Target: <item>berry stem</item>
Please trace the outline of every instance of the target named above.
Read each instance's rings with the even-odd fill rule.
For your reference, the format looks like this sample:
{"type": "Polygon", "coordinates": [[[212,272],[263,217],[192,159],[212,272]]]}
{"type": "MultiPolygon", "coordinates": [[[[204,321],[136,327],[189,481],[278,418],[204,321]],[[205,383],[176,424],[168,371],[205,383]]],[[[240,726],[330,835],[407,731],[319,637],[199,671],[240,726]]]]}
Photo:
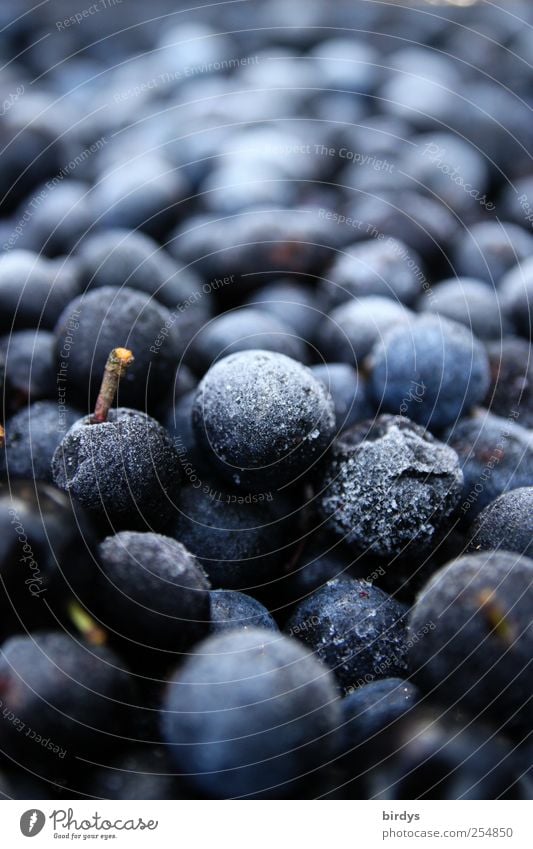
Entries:
{"type": "Polygon", "coordinates": [[[509,645],[511,645],[516,637],[513,627],[509,620],[504,609],[499,602],[496,595],[495,590],[482,590],[479,596],[480,608],[483,612],[487,622],[493,633],[509,645]]]}
{"type": "Polygon", "coordinates": [[[96,646],[105,644],[107,640],[107,634],[83,608],[76,601],[72,600],[67,607],[69,618],[76,628],[88,643],[96,646]]]}
{"type": "Polygon", "coordinates": [[[115,348],[110,352],[104,371],[104,375],[91,420],[91,424],[102,423],[107,421],[109,411],[115,399],[119,383],[129,366],[133,363],[134,359],[132,352],[124,348],[115,348]]]}

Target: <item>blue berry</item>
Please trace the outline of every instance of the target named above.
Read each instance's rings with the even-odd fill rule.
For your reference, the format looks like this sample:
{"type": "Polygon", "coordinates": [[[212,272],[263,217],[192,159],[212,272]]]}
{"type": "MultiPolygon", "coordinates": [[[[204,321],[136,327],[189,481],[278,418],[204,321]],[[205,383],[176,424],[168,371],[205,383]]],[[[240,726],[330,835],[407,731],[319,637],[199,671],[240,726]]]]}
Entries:
{"type": "Polygon", "coordinates": [[[389,752],[391,748],[389,742],[392,735],[398,732],[402,720],[421,699],[421,691],[409,681],[399,678],[391,677],[369,682],[350,690],[341,701],[342,725],[341,731],[342,735],[341,762],[343,769],[358,797],[372,795],[368,791],[368,784],[374,774],[368,768],[380,763],[385,751],[389,752]]]}
{"type": "Polygon", "coordinates": [[[446,442],[457,454],[462,468],[464,479],[461,510],[459,515],[469,522],[487,505],[505,491],[533,485],[533,443],[529,432],[517,423],[517,411],[513,410],[508,418],[504,419],[481,410],[476,414],[460,421],[444,435],[446,442]]]}
{"type": "Polygon", "coordinates": [[[411,613],[409,623],[410,640],[409,667],[419,685],[443,706],[458,705],[474,716],[530,730],[533,720],[533,698],[530,669],[533,637],[530,626],[530,615],[533,602],[533,560],[504,551],[491,551],[465,556],[453,561],[435,574],[421,592],[411,613]]]}
{"type": "Polygon", "coordinates": [[[156,152],[141,152],[133,165],[127,160],[104,169],[99,175],[90,197],[91,216],[100,229],[119,228],[134,230],[139,229],[157,238],[162,236],[174,222],[189,191],[188,183],[182,172],[176,168],[162,155],[156,152]]]}
{"type": "Polygon", "coordinates": [[[487,551],[500,549],[533,557],[533,485],[528,487],[522,487],[505,492],[484,508],[473,523],[469,531],[471,538],[469,547],[471,551],[487,551]]]}
{"type": "Polygon", "coordinates": [[[399,413],[434,431],[438,431],[455,421],[484,399],[489,383],[489,368],[487,355],[484,348],[463,325],[439,317],[421,316],[408,325],[393,328],[375,348],[371,355],[369,387],[375,402],[384,412],[399,413]]]}
{"type": "Polygon", "coordinates": [[[58,390],[57,381],[57,372],[55,360],[55,337],[51,332],[43,330],[21,330],[10,334],[0,340],[0,349],[5,357],[10,395],[16,399],[15,404],[21,404],[27,401],[33,402],[54,397],[58,390]]]}
{"type": "Polygon", "coordinates": [[[305,345],[288,325],[281,320],[261,310],[249,307],[222,314],[218,316],[204,326],[198,333],[192,343],[189,360],[200,374],[205,373],[217,360],[241,351],[258,349],[281,353],[303,362],[308,358],[305,345]]]}
{"type": "Polygon", "coordinates": [[[503,418],[516,415],[522,427],[533,429],[533,360],[530,355],[530,345],[525,339],[509,336],[488,345],[488,352],[491,371],[491,385],[487,393],[484,405],[489,408],[492,413],[503,418]]]}
{"type": "Polygon", "coordinates": [[[454,252],[454,269],[459,276],[471,277],[483,280],[498,288],[503,276],[517,264],[533,254],[533,236],[524,229],[512,223],[489,221],[475,224],[466,230],[458,240],[454,252]]]}
{"type": "MultiPolygon", "coordinates": [[[[527,260],[510,270],[502,279],[500,285],[500,295],[503,307],[505,313],[514,324],[519,334],[531,341],[533,337],[533,257],[529,256],[527,260]]],[[[533,246],[529,252],[533,255],[533,246]]]]}
{"type": "Polygon", "coordinates": [[[115,800],[171,800],[192,798],[182,779],[176,775],[162,745],[157,746],[129,747],[127,751],[115,755],[109,764],[99,766],[89,774],[85,774],[84,791],[91,798],[115,800]]]}
{"type": "Polygon", "coordinates": [[[314,292],[297,282],[287,278],[265,285],[246,299],[245,304],[251,307],[258,308],[289,325],[296,334],[303,340],[308,340],[312,338],[316,326],[321,317],[321,313],[314,292]]]}
{"type": "MultiPolygon", "coordinates": [[[[439,712],[416,706],[395,724],[374,752],[375,766],[369,774],[365,789],[367,797],[388,800],[420,799],[425,800],[476,800],[525,799],[530,797],[530,790],[524,776],[525,768],[524,761],[513,744],[495,733],[495,729],[470,721],[467,725],[439,712]]],[[[392,829],[399,823],[392,823],[392,829]]]]}
{"type": "Polygon", "coordinates": [[[114,634],[143,648],[177,652],[185,650],[207,634],[209,626],[209,584],[202,569],[191,554],[175,540],[155,533],[142,533],[125,531],[106,538],[99,546],[100,572],[97,579],[97,589],[94,606],[100,620],[114,634]]]}
{"type": "Polygon", "coordinates": [[[366,553],[385,558],[427,551],[449,527],[461,495],[463,480],[457,455],[453,450],[407,419],[401,417],[381,416],[373,422],[363,423],[347,431],[336,440],[320,489],[319,510],[327,525],[358,554],[366,553]]]}
{"type": "Polygon", "coordinates": [[[311,370],[315,377],[322,381],[333,400],[336,423],[338,432],[348,429],[355,424],[371,417],[373,413],[373,408],[368,397],[366,379],[352,367],[346,363],[329,362],[319,365],[311,366],[311,370]]]}
{"type": "Polygon", "coordinates": [[[356,244],[348,248],[346,253],[337,258],[327,273],[327,278],[323,286],[325,294],[335,306],[353,298],[372,296],[387,298],[410,305],[415,301],[420,291],[420,284],[415,272],[416,267],[420,267],[422,263],[419,257],[403,243],[393,238],[382,241],[374,239],[356,244]]]}
{"type": "Polygon", "coordinates": [[[170,312],[145,294],[126,287],[118,288],[104,285],[67,303],[55,327],[57,359],[65,381],[68,399],[83,409],[92,408],[99,388],[103,372],[110,350],[123,345],[132,349],[135,356],[134,363],[120,384],[119,399],[123,405],[143,409],[168,392],[177,361],[177,349],[170,312]]]}
{"type": "Polygon", "coordinates": [[[63,493],[50,485],[30,479],[10,481],[6,484],[0,484],[0,568],[3,615],[0,624],[0,639],[23,629],[30,633],[34,628],[57,627],[58,620],[64,622],[67,600],[74,595],[83,600],[88,599],[94,580],[95,532],[86,514],[63,493]]]}
{"type": "Polygon", "coordinates": [[[0,672],[2,683],[3,716],[0,727],[1,747],[15,756],[30,756],[32,762],[49,759],[55,772],[58,752],[54,754],[50,751],[53,746],[59,747],[71,759],[99,751],[98,747],[105,748],[118,741],[120,734],[128,732],[124,720],[124,706],[131,702],[132,694],[131,678],[115,654],[105,647],[87,645],[62,632],[45,631],[13,638],[4,643],[0,657],[0,672]],[[36,735],[20,734],[20,728],[10,718],[12,712],[24,730],[31,729],[36,735]],[[43,740],[50,742],[50,746],[37,745],[33,740],[37,735],[43,740]]]}
{"type": "Polygon", "coordinates": [[[52,472],[55,484],[68,493],[83,507],[123,529],[145,528],[153,521],[159,531],[173,513],[173,504],[166,491],[173,491],[179,486],[180,476],[179,458],[168,434],[160,424],[142,412],[125,408],[109,410],[108,421],[94,425],[89,417],[78,420],[66,434],[53,455],[52,472]]]}
{"type": "Polygon", "coordinates": [[[228,590],[214,590],[210,592],[211,620],[210,630],[211,634],[217,634],[233,630],[247,630],[251,628],[262,628],[274,631],[278,630],[276,623],[266,608],[257,600],[240,592],[228,590]]]}
{"type": "Polygon", "coordinates": [[[125,286],[151,296],[170,309],[174,308],[194,291],[198,292],[198,301],[192,304],[192,309],[196,310],[201,299],[201,280],[192,272],[187,270],[179,272],[176,264],[154,239],[142,232],[117,229],[112,229],[91,235],[82,242],[77,256],[86,288],[121,287],[125,286]]]}
{"type": "Polygon", "coordinates": [[[176,501],[177,513],[171,534],[198,558],[215,589],[238,590],[253,594],[263,591],[280,575],[284,561],[287,557],[286,530],[271,504],[272,495],[263,493],[242,495],[240,491],[224,491],[216,480],[209,479],[200,486],[192,485],[183,488],[176,501]]]}
{"type": "Polygon", "coordinates": [[[334,673],[341,686],[346,690],[379,678],[401,675],[406,669],[406,631],[405,620],[406,608],[381,590],[368,582],[347,578],[333,579],[298,605],[285,626],[288,634],[304,642],[334,673]]]}
{"type": "Polygon", "coordinates": [[[502,335],[509,331],[510,323],[503,314],[501,305],[496,292],[483,281],[464,277],[456,279],[451,279],[440,282],[433,290],[431,296],[423,295],[420,301],[420,311],[439,315],[447,319],[463,324],[470,329],[474,336],[482,340],[501,339],[502,335]]]}
{"type": "Polygon", "coordinates": [[[52,329],[65,304],[78,294],[78,286],[76,281],[54,280],[53,266],[50,262],[29,251],[15,250],[3,254],[0,258],[0,332],[8,333],[15,329],[37,328],[42,329],[52,329]]]}
{"type": "Polygon", "coordinates": [[[362,368],[366,357],[389,330],[402,325],[405,332],[409,332],[408,325],[413,315],[403,305],[385,297],[369,296],[348,301],[335,308],[320,325],[317,342],[318,347],[328,360],[344,362],[356,368],[362,368]]]}
{"type": "MultiPolygon", "coordinates": [[[[55,186],[51,189],[45,184],[37,188],[35,194],[39,197],[43,193],[42,200],[32,207],[32,215],[21,235],[17,246],[53,257],[59,254],[69,254],[93,224],[89,201],[90,189],[89,184],[76,180],[68,180],[55,186]]],[[[25,210],[23,205],[20,210],[22,217],[25,210]]]]}
{"type": "Polygon", "coordinates": [[[19,479],[38,480],[52,483],[52,471],[51,464],[54,453],[66,432],[79,418],[79,413],[69,407],[59,411],[57,403],[50,401],[39,401],[22,409],[7,421],[6,426],[5,455],[0,458],[0,465],[10,480],[19,479]]]}
{"type": "Polygon", "coordinates": [[[337,692],[330,673],[307,651],[296,642],[267,630],[254,628],[216,635],[203,642],[178,669],[169,683],[162,708],[162,731],[172,759],[181,772],[186,773],[199,791],[220,798],[251,797],[290,797],[301,780],[326,764],[334,752],[334,733],[340,720],[337,692]]]}
{"type": "Polygon", "coordinates": [[[257,490],[284,485],[306,474],[322,457],[335,430],[335,420],[333,402],[323,386],[306,367],[281,354],[258,350],[239,353],[225,358],[211,368],[199,385],[193,410],[193,423],[198,441],[211,458],[214,467],[226,478],[239,487],[257,490]]]}

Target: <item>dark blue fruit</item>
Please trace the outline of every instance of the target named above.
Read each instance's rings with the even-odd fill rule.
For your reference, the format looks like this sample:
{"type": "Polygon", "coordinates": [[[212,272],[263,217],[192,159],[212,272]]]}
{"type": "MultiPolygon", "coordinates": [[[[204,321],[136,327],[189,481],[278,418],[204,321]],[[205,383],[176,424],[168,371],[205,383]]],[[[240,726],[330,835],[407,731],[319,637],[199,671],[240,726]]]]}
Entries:
{"type": "Polygon", "coordinates": [[[100,571],[97,577],[98,586],[93,607],[99,619],[110,631],[142,648],[166,650],[175,652],[184,651],[208,633],[210,610],[209,584],[201,568],[193,556],[175,540],[155,533],[142,533],[125,531],[106,538],[99,546],[100,571]]]}
{"type": "Polygon", "coordinates": [[[517,410],[512,410],[508,418],[501,418],[481,410],[476,414],[460,421],[445,434],[446,443],[457,452],[463,472],[464,479],[462,499],[459,515],[469,522],[487,505],[505,491],[533,485],[533,444],[528,431],[517,423],[517,410]]]}
{"type": "Polygon", "coordinates": [[[132,700],[131,678],[116,655],[105,647],[85,644],[66,633],[47,631],[13,638],[4,643],[0,657],[0,687],[3,709],[0,731],[1,747],[15,757],[22,755],[38,762],[47,758],[56,769],[58,757],[72,759],[95,752],[97,746],[104,748],[116,743],[127,728],[123,721],[124,706],[132,700]],[[48,742],[44,746],[39,740],[48,742]]]}
{"type": "Polygon", "coordinates": [[[419,685],[442,705],[459,705],[472,715],[530,731],[533,723],[533,691],[531,675],[532,637],[530,615],[533,599],[533,560],[503,550],[466,555],[450,563],[434,575],[418,596],[409,621],[410,642],[409,667],[419,685]],[[414,639],[425,627],[427,632],[422,636],[414,639]]]}
{"type": "Polygon", "coordinates": [[[191,486],[184,487],[176,500],[176,511],[172,534],[178,540],[200,561],[214,589],[235,590],[251,593],[264,592],[281,573],[284,563],[289,557],[286,541],[286,528],[273,508],[273,497],[271,493],[248,493],[244,495],[238,490],[223,490],[215,479],[208,479],[203,481],[199,479],[191,486]]]}
{"type": "Polygon", "coordinates": [[[179,486],[180,476],[179,457],[166,430],[156,421],[142,412],[125,408],[109,410],[109,421],[93,424],[90,417],[78,420],[66,434],[53,455],[52,471],[55,484],[66,492],[85,508],[123,529],[134,529],[155,523],[156,530],[162,527],[171,515],[173,506],[167,490],[174,490],[179,486]]]}
{"type": "Polygon", "coordinates": [[[267,609],[257,600],[240,592],[228,590],[213,590],[210,594],[211,621],[210,630],[212,634],[217,634],[232,630],[246,630],[257,627],[277,631],[278,627],[267,609]]]}
{"type": "Polygon", "coordinates": [[[290,797],[299,779],[308,778],[331,758],[334,748],[334,733],[339,723],[339,706],[336,688],[328,670],[295,641],[266,630],[255,628],[230,632],[212,637],[200,645],[177,671],[169,683],[162,709],[162,732],[174,763],[202,793],[221,798],[250,797],[290,797]]]}
{"type": "Polygon", "coordinates": [[[52,457],[67,430],[79,419],[79,413],[63,404],[63,409],[59,409],[57,403],[50,401],[40,401],[23,408],[6,422],[5,454],[3,451],[0,461],[0,467],[5,475],[11,480],[18,479],[38,480],[52,483],[52,457]]]}
{"type": "Polygon", "coordinates": [[[256,308],[248,307],[217,316],[202,328],[193,340],[188,358],[199,374],[204,374],[216,361],[229,355],[242,351],[259,349],[281,353],[301,362],[307,360],[307,351],[304,343],[289,325],[276,317],[256,308]]]}
{"type": "MultiPolygon", "coordinates": [[[[386,737],[386,745],[379,746],[375,756],[379,762],[368,777],[366,795],[382,800],[426,799],[433,800],[478,800],[525,799],[530,797],[523,760],[512,743],[495,733],[494,728],[471,722],[466,726],[438,712],[416,707],[395,725],[386,737]]],[[[393,830],[397,824],[390,823],[393,830]]]]}
{"type": "Polygon", "coordinates": [[[257,350],[231,355],[213,366],[199,385],[193,411],[193,422],[198,441],[209,454],[216,469],[238,487],[256,490],[282,486],[307,474],[323,455],[334,433],[335,423],[333,403],[325,388],[306,367],[281,354],[257,350]]]}
{"type": "Polygon", "coordinates": [[[439,317],[422,316],[409,324],[391,329],[382,342],[377,344],[371,356],[369,387],[375,402],[383,411],[405,415],[433,431],[438,431],[450,424],[483,400],[489,384],[489,370],[488,359],[484,348],[463,325],[439,317]]]}
{"type": "Polygon", "coordinates": [[[487,551],[499,549],[526,555],[533,557],[533,486],[514,489],[502,494],[484,508],[473,523],[469,532],[471,536],[470,551],[487,551]]]}
{"type": "Polygon", "coordinates": [[[430,434],[404,417],[380,416],[373,422],[364,422],[345,432],[334,443],[331,458],[322,481],[318,498],[319,510],[328,527],[348,543],[355,553],[373,555],[384,558],[427,551],[449,527],[461,495],[463,480],[457,455],[451,448],[433,438],[430,434]]]}
{"type": "Polygon", "coordinates": [[[119,400],[122,404],[144,409],[168,392],[177,361],[177,349],[172,330],[172,321],[169,311],[145,294],[126,287],[120,288],[106,286],[87,293],[69,302],[63,301],[64,308],[55,328],[58,371],[64,379],[69,403],[76,403],[83,410],[92,409],[110,350],[118,346],[124,346],[133,350],[135,361],[120,385],[119,400]]]}
{"type": "Polygon", "coordinates": [[[406,610],[404,606],[367,581],[340,578],[332,580],[300,603],[286,624],[285,629],[288,634],[302,641],[330,668],[345,691],[380,678],[402,675],[406,668],[406,631],[404,619],[406,610]]]}
{"type": "Polygon", "coordinates": [[[368,396],[367,386],[365,378],[352,367],[346,363],[329,362],[311,367],[313,375],[323,382],[333,401],[337,428],[337,432],[341,432],[362,421],[371,417],[373,408],[368,396]]]}

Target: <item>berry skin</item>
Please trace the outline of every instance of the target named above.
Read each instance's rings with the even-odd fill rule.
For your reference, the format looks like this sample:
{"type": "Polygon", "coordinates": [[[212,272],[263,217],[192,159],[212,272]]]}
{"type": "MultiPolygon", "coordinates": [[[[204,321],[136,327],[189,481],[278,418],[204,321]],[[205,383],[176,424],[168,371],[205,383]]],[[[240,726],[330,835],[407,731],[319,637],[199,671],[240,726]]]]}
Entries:
{"type": "Polygon", "coordinates": [[[120,287],[127,287],[156,298],[159,302],[170,309],[174,308],[194,289],[201,289],[201,281],[191,272],[187,270],[179,272],[176,264],[154,239],[139,231],[113,229],[106,232],[100,232],[85,239],[81,245],[77,257],[80,264],[83,282],[87,288],[120,287]]]}
{"type": "Polygon", "coordinates": [[[173,507],[166,490],[175,490],[180,481],[179,458],[168,434],[160,424],[142,412],[125,408],[110,409],[107,421],[93,425],[91,416],[77,421],[66,434],[53,455],[52,471],[55,484],[66,492],[82,506],[122,529],[135,529],[154,522],[160,530],[171,514],[173,507]]]}
{"type": "Polygon", "coordinates": [[[315,377],[324,383],[333,400],[337,431],[341,432],[362,421],[371,417],[373,413],[373,408],[368,398],[367,386],[364,377],[348,364],[344,363],[329,362],[321,365],[311,366],[311,370],[315,377]]]}
{"type": "Polygon", "coordinates": [[[183,363],[181,363],[175,375],[173,392],[171,398],[174,403],[186,394],[196,388],[197,384],[197,380],[191,369],[183,363]]]}
{"type": "Polygon", "coordinates": [[[399,721],[412,710],[422,696],[419,689],[407,680],[391,677],[364,684],[347,693],[340,703],[342,715],[342,765],[357,794],[354,798],[370,795],[365,786],[369,779],[368,768],[381,760],[382,748],[386,748],[386,741],[398,728],[399,721]]]}
{"type": "Polygon", "coordinates": [[[171,326],[163,340],[160,333],[171,320],[169,311],[144,294],[125,287],[120,289],[106,286],[87,293],[68,303],[58,320],[55,330],[58,362],[66,362],[66,385],[67,397],[71,403],[76,403],[84,410],[93,406],[110,350],[121,345],[132,348],[135,354],[135,361],[120,387],[119,401],[124,405],[144,409],[148,400],[149,406],[168,392],[176,364],[177,350],[171,326]]]}
{"type": "Polygon", "coordinates": [[[162,651],[184,651],[207,634],[209,626],[209,584],[201,568],[192,555],[180,544],[174,540],[155,533],[142,533],[125,531],[106,538],[99,547],[100,574],[93,609],[108,630],[141,648],[158,649],[162,651]]]}
{"type": "Polygon", "coordinates": [[[160,238],[174,221],[181,210],[181,203],[189,193],[189,187],[187,181],[179,169],[173,168],[167,159],[156,153],[144,152],[137,156],[134,164],[127,160],[112,166],[101,172],[90,196],[90,202],[92,218],[100,229],[114,229],[141,230],[156,238],[160,238]]]}
{"type": "Polygon", "coordinates": [[[20,410],[6,424],[5,456],[2,456],[0,463],[2,470],[10,480],[19,479],[38,480],[52,483],[51,460],[64,434],[79,418],[79,413],[69,408],[59,412],[57,403],[49,401],[39,401],[20,410]]]}
{"type": "Polygon", "coordinates": [[[315,327],[320,319],[321,315],[314,293],[304,286],[290,279],[282,279],[264,286],[246,299],[245,305],[259,309],[264,313],[271,315],[289,325],[297,336],[304,340],[309,340],[314,334],[315,327]]]}
{"type": "Polygon", "coordinates": [[[306,360],[307,356],[305,345],[285,322],[258,309],[249,307],[219,315],[200,330],[193,342],[189,359],[200,374],[204,374],[217,360],[241,351],[258,349],[281,353],[301,362],[306,360]]]}
{"type": "Polygon", "coordinates": [[[276,623],[266,608],[255,599],[240,592],[228,590],[214,590],[210,592],[211,614],[211,623],[210,630],[211,634],[217,634],[232,630],[247,630],[251,628],[262,628],[274,631],[279,631],[276,623]]]}
{"type": "Polygon", "coordinates": [[[453,132],[433,132],[415,136],[415,144],[409,144],[400,159],[399,168],[408,177],[412,186],[416,180],[417,190],[423,192],[425,196],[436,198],[448,206],[463,219],[475,210],[478,200],[467,192],[456,175],[468,175],[468,182],[477,189],[479,199],[483,196],[488,184],[488,167],[482,154],[453,132]]]}
{"type": "MultiPolygon", "coordinates": [[[[524,262],[513,268],[502,278],[500,285],[500,293],[503,309],[513,323],[520,334],[531,342],[533,338],[533,257],[529,256],[524,262]]],[[[533,253],[533,244],[530,252],[533,253]]]]}
{"type": "Polygon", "coordinates": [[[366,581],[343,578],[332,580],[298,605],[285,626],[286,633],[304,642],[334,673],[340,685],[346,690],[379,678],[400,675],[406,670],[406,630],[404,620],[406,608],[381,590],[366,581]]]}
{"type": "Polygon", "coordinates": [[[73,280],[66,283],[59,279],[55,281],[51,263],[29,251],[17,250],[4,253],[0,258],[0,332],[4,334],[16,329],[36,328],[43,329],[52,329],[65,304],[79,293],[77,285],[73,280]]]}
{"type": "Polygon", "coordinates": [[[533,557],[533,486],[514,489],[501,495],[482,510],[473,523],[470,531],[471,539],[469,547],[471,551],[486,551],[501,549],[533,557]]]}
{"type": "Polygon", "coordinates": [[[328,89],[347,91],[369,94],[374,91],[381,74],[378,64],[378,54],[371,46],[351,38],[338,37],[326,38],[322,40],[312,48],[309,54],[314,60],[320,74],[324,79],[328,89]]]}
{"type": "Polygon", "coordinates": [[[353,555],[349,548],[322,527],[307,540],[303,541],[302,549],[290,567],[289,573],[285,575],[280,585],[280,590],[285,603],[282,609],[284,614],[286,608],[292,609],[296,605],[334,578],[349,577],[364,577],[368,575],[368,569],[364,567],[364,576],[352,570],[354,563],[353,555]]]}
{"type": "Polygon", "coordinates": [[[420,699],[421,693],[417,687],[408,681],[398,678],[390,677],[368,683],[355,689],[344,697],[341,702],[346,747],[356,750],[352,753],[357,760],[357,748],[367,743],[372,745],[375,737],[383,730],[388,730],[388,726],[409,711],[420,699]]]}
{"type": "MultiPolygon", "coordinates": [[[[401,304],[385,297],[369,296],[348,301],[335,308],[325,320],[321,322],[317,343],[319,350],[330,360],[346,363],[356,368],[361,368],[367,355],[389,330],[400,325],[408,325],[414,315],[401,304]]],[[[404,328],[408,333],[408,328],[404,328]]]]}
{"type": "Polygon", "coordinates": [[[101,799],[134,800],[142,800],[186,799],[191,798],[181,779],[175,775],[164,748],[160,746],[131,748],[125,753],[115,756],[109,765],[97,767],[89,777],[84,790],[91,797],[101,799]]]}
{"type": "Polygon", "coordinates": [[[520,799],[530,798],[530,791],[524,778],[524,764],[515,747],[492,729],[476,723],[457,723],[439,713],[417,706],[381,736],[386,738],[373,754],[378,762],[368,777],[366,796],[382,800],[429,799],[441,800],[520,799]]]}
{"type": "Polygon", "coordinates": [[[163,419],[163,423],[166,427],[180,456],[181,461],[185,471],[194,468],[198,473],[207,478],[211,476],[211,472],[209,458],[197,443],[192,421],[192,412],[196,395],[196,390],[192,389],[177,400],[174,407],[166,410],[163,419]]]}
{"type": "Polygon", "coordinates": [[[364,222],[368,232],[378,233],[377,238],[381,238],[381,234],[387,234],[387,240],[391,237],[406,245],[409,250],[403,256],[403,261],[406,266],[413,257],[414,271],[423,284],[425,280],[423,269],[416,260],[417,254],[424,258],[424,262],[430,262],[437,257],[442,260],[442,253],[454,238],[457,228],[456,218],[446,207],[434,198],[425,197],[418,192],[405,189],[394,191],[387,187],[378,194],[370,194],[352,199],[346,209],[346,214],[364,222]]]}
{"type": "Polygon", "coordinates": [[[175,341],[181,354],[185,351],[189,342],[212,316],[211,303],[202,288],[202,280],[190,269],[178,267],[174,260],[152,239],[142,232],[115,229],[90,236],[82,243],[78,257],[82,278],[86,289],[121,288],[126,287],[148,296],[171,311],[175,341]]]}
{"type": "Polygon", "coordinates": [[[334,306],[354,298],[374,297],[385,298],[408,305],[415,301],[420,291],[420,285],[413,268],[423,265],[415,253],[403,243],[391,237],[384,241],[370,240],[348,247],[346,254],[339,256],[327,273],[327,279],[323,285],[326,296],[334,306]]]}
{"type": "Polygon", "coordinates": [[[14,756],[25,754],[37,762],[48,757],[57,762],[57,753],[50,753],[47,748],[34,742],[35,736],[25,733],[30,729],[53,746],[65,750],[69,760],[95,751],[96,747],[108,747],[116,743],[128,729],[123,723],[124,706],[131,702],[132,692],[130,675],[121,667],[121,661],[107,648],[85,645],[66,633],[45,631],[26,636],[14,637],[3,644],[0,656],[0,691],[4,709],[0,726],[1,748],[14,756]]]}
{"type": "Polygon", "coordinates": [[[528,431],[516,423],[514,415],[504,419],[481,410],[477,414],[460,421],[444,435],[446,443],[457,452],[464,476],[463,493],[460,516],[470,522],[483,508],[505,491],[521,487],[533,486],[533,444],[528,431]]]}
{"type": "Polygon", "coordinates": [[[55,360],[55,337],[51,332],[40,330],[21,330],[13,333],[0,340],[0,349],[5,357],[10,401],[15,397],[15,407],[28,401],[32,402],[52,398],[57,391],[55,360]]]}
{"type": "Polygon", "coordinates": [[[205,280],[231,278],[247,292],[246,286],[250,286],[250,274],[254,283],[270,282],[274,273],[276,277],[288,274],[319,274],[330,257],[331,250],[325,245],[325,222],[315,215],[299,214],[292,210],[267,209],[225,218],[204,216],[190,219],[185,231],[181,226],[168,246],[173,255],[186,265],[191,264],[205,280]]]}
{"type": "Polygon", "coordinates": [[[401,48],[390,55],[389,69],[384,83],[379,92],[383,99],[383,108],[384,112],[408,121],[421,131],[434,127],[450,104],[455,104],[454,93],[460,85],[461,80],[455,65],[448,57],[437,55],[423,44],[401,48]]]}
{"type": "Polygon", "coordinates": [[[530,351],[530,346],[526,340],[510,336],[489,344],[488,350],[492,381],[484,403],[491,413],[504,418],[514,414],[518,414],[518,420],[523,428],[533,428],[533,362],[530,351]]]}
{"type": "Polygon", "coordinates": [[[14,480],[0,486],[0,567],[2,607],[3,612],[0,624],[0,639],[16,631],[49,626],[51,621],[56,626],[58,617],[63,618],[66,600],[74,595],[85,599],[92,584],[94,565],[93,551],[95,546],[94,533],[84,512],[72,504],[66,495],[53,487],[33,480],[14,480]]]}
{"type": "Polygon", "coordinates": [[[176,765],[202,793],[218,798],[259,797],[290,798],[300,778],[309,777],[333,756],[334,734],[339,722],[338,696],[331,674],[306,650],[295,641],[263,629],[250,628],[217,635],[200,644],[172,677],[165,696],[162,711],[162,731],[172,759],[176,765]]]}
{"type": "Polygon", "coordinates": [[[333,402],[323,386],[306,367],[281,354],[258,350],[239,353],[225,358],[211,368],[199,385],[193,410],[193,423],[198,441],[212,459],[213,464],[222,475],[240,487],[249,487],[255,490],[282,486],[306,474],[323,455],[335,431],[335,420],[333,402]]]}
{"type": "Polygon", "coordinates": [[[454,270],[459,275],[484,280],[495,287],[499,287],[502,277],[518,263],[526,260],[533,252],[533,236],[523,228],[510,223],[489,221],[478,223],[465,230],[462,236],[458,239],[454,253],[454,270]]]}
{"type": "Polygon", "coordinates": [[[472,715],[530,731],[533,721],[533,694],[530,668],[533,649],[533,635],[530,624],[533,601],[533,560],[504,551],[494,551],[463,556],[454,560],[434,575],[419,595],[411,612],[409,623],[410,642],[409,667],[416,683],[442,706],[455,704],[472,715]],[[414,639],[425,628],[424,636],[414,639]]]}
{"type": "Polygon", "coordinates": [[[189,486],[183,488],[176,502],[178,515],[173,526],[172,535],[197,557],[212,584],[214,589],[235,590],[254,594],[265,590],[281,573],[287,554],[285,528],[264,494],[246,494],[218,491],[220,484],[213,480],[201,487],[189,486]]]}
{"type": "MultiPolygon", "coordinates": [[[[90,185],[76,180],[66,180],[50,189],[44,184],[37,188],[35,193],[38,197],[43,192],[43,198],[32,210],[32,215],[18,242],[18,246],[32,250],[39,254],[43,253],[51,257],[61,254],[69,255],[79,241],[90,228],[93,223],[89,202],[90,185]]],[[[20,208],[21,215],[23,215],[25,203],[20,208]]]]}
{"type": "Polygon", "coordinates": [[[503,315],[502,306],[495,291],[486,282],[464,277],[462,278],[445,280],[439,283],[434,289],[431,298],[425,294],[420,298],[419,307],[422,312],[440,315],[444,318],[465,325],[478,339],[483,340],[501,339],[502,335],[510,330],[511,324],[503,315]]]}
{"type": "Polygon", "coordinates": [[[384,558],[427,551],[435,542],[450,523],[462,493],[463,478],[456,453],[406,418],[380,415],[374,422],[365,422],[343,433],[334,444],[330,461],[320,488],[319,509],[328,526],[348,543],[353,551],[359,554],[369,553],[384,558]]]}
{"type": "Polygon", "coordinates": [[[489,383],[489,365],[485,349],[463,325],[435,316],[420,316],[406,327],[402,326],[391,329],[382,342],[377,344],[371,355],[369,388],[376,404],[380,405],[384,412],[401,413],[435,432],[451,424],[484,399],[489,383]]]}

